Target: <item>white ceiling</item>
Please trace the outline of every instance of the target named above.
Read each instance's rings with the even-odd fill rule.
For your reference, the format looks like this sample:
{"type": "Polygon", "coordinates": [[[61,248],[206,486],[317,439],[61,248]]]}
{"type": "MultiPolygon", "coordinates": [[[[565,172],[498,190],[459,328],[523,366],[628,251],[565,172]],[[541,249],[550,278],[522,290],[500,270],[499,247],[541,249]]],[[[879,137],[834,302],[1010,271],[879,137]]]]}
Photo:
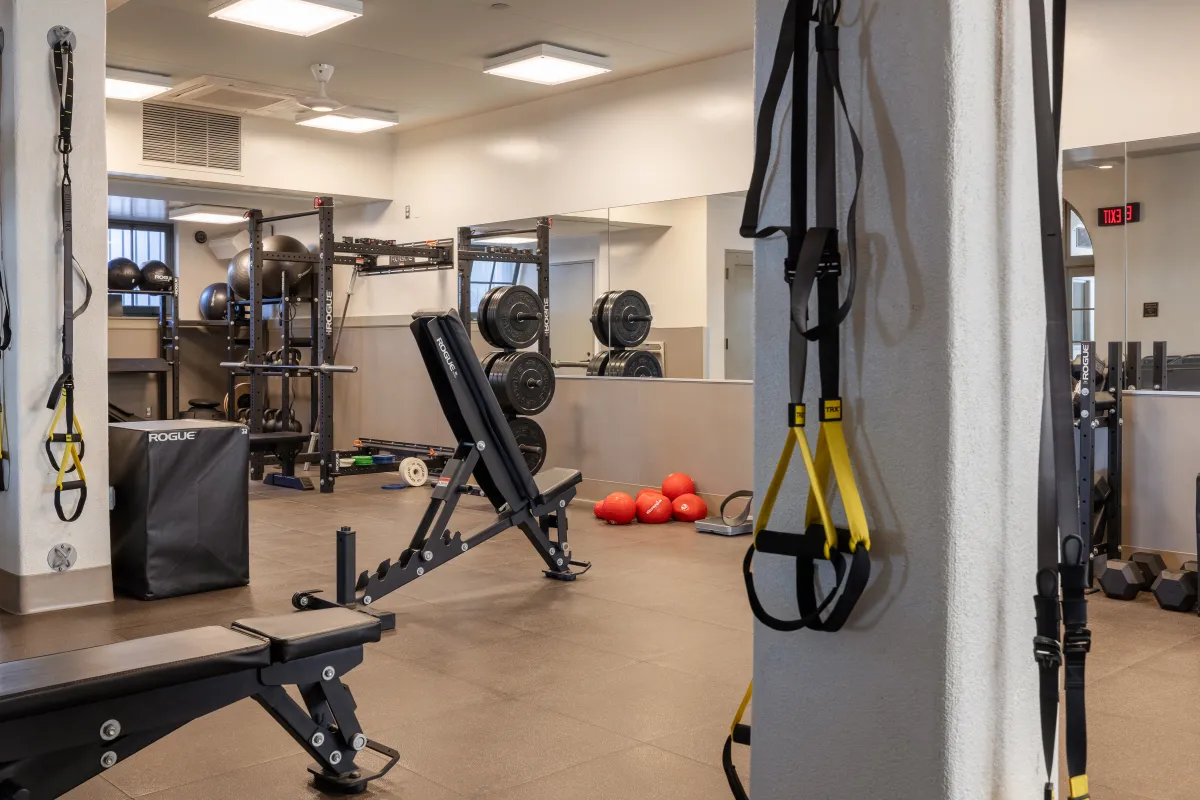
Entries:
{"type": "Polygon", "coordinates": [[[170,74],[177,83],[203,74],[258,82],[307,94],[315,86],[308,66],[323,61],[337,67],[329,93],[342,102],[400,112],[402,129],[520,104],[552,95],[751,48],[753,42],[754,0],[509,0],[508,10],[493,10],[493,0],[365,0],[364,17],[312,37],[302,38],[208,18],[208,0],[108,0],[108,65],[170,74]],[[544,42],[611,57],[615,70],[606,76],[557,87],[546,87],[482,74],[482,63],[489,57],[544,42]]]}

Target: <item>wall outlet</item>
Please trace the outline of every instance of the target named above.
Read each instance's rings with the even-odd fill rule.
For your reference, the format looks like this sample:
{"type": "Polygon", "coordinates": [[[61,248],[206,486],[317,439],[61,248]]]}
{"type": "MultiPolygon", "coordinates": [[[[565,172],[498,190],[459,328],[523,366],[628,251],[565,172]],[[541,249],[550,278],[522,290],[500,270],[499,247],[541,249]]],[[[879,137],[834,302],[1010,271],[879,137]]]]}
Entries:
{"type": "Polygon", "coordinates": [[[405,205],[405,219],[411,219],[412,217],[411,209],[411,205],[405,205]]]}

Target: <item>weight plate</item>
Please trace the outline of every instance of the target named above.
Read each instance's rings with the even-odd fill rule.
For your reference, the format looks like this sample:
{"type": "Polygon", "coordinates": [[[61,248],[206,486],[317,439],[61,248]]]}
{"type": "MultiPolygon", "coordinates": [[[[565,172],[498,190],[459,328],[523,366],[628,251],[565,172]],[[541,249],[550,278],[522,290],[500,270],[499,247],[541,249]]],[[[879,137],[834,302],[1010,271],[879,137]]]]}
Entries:
{"type": "Polygon", "coordinates": [[[505,346],[495,331],[491,329],[488,309],[492,300],[499,291],[506,287],[494,287],[485,293],[479,304],[477,311],[477,326],[481,335],[485,341],[497,348],[504,348],[505,346]]]}
{"type": "Polygon", "coordinates": [[[606,304],[604,312],[604,323],[608,331],[609,346],[616,347],[631,348],[640,345],[650,334],[652,318],[651,310],[644,296],[632,289],[616,293],[606,304]]]}
{"type": "Polygon", "coordinates": [[[518,417],[509,420],[509,425],[515,439],[529,469],[532,474],[537,474],[544,464],[546,459],[547,440],[544,430],[535,420],[522,417],[518,417]]]}
{"type": "Polygon", "coordinates": [[[544,356],[534,351],[522,351],[505,354],[493,361],[489,373],[489,381],[500,405],[506,412],[517,415],[533,416],[545,410],[552,400],[555,390],[555,378],[552,365],[544,356]]]}
{"type": "Polygon", "coordinates": [[[602,325],[604,307],[607,302],[614,293],[610,291],[604,293],[595,300],[592,309],[590,320],[594,334],[600,342],[608,346],[608,337],[602,325]]]}
{"type": "Polygon", "coordinates": [[[531,346],[541,337],[542,331],[543,312],[541,298],[531,289],[522,285],[513,285],[500,288],[488,303],[486,310],[488,328],[499,340],[497,346],[516,349],[521,349],[531,346]]]}
{"type": "Polygon", "coordinates": [[[493,351],[486,354],[481,360],[481,365],[485,375],[489,374],[492,366],[497,358],[507,355],[505,351],[493,351]]]}
{"type": "Polygon", "coordinates": [[[610,351],[605,350],[600,352],[593,356],[589,363],[587,371],[587,376],[604,376],[610,355],[610,351]]]}
{"type": "Polygon", "coordinates": [[[652,353],[644,350],[627,350],[619,353],[611,358],[604,374],[608,376],[635,378],[662,378],[663,374],[660,362],[652,353]]]}
{"type": "Polygon", "coordinates": [[[400,472],[407,484],[414,487],[424,486],[428,479],[428,468],[424,461],[416,457],[407,457],[400,462],[400,472]]]}

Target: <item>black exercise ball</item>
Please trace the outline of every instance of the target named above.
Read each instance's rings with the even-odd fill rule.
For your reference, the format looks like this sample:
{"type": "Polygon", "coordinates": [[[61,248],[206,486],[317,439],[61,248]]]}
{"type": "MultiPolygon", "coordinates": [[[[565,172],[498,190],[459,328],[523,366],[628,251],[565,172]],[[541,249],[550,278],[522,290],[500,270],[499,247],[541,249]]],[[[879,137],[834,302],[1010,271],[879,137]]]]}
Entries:
{"type": "Polygon", "coordinates": [[[141,275],[140,287],[142,290],[167,291],[171,288],[173,276],[170,268],[163,261],[149,260],[142,264],[140,269],[141,275]]]}
{"type": "Polygon", "coordinates": [[[141,281],[142,275],[136,263],[130,259],[123,257],[118,257],[111,260],[108,264],[108,289],[115,291],[130,291],[137,288],[141,281]]]}
{"type": "Polygon", "coordinates": [[[229,288],[227,284],[221,283],[214,283],[205,288],[200,295],[199,310],[201,319],[208,320],[225,320],[229,298],[229,288]]]}
{"type": "Polygon", "coordinates": [[[227,283],[237,297],[241,299],[248,299],[250,292],[250,279],[249,268],[250,250],[247,248],[236,255],[230,262],[227,275],[227,283]]]}

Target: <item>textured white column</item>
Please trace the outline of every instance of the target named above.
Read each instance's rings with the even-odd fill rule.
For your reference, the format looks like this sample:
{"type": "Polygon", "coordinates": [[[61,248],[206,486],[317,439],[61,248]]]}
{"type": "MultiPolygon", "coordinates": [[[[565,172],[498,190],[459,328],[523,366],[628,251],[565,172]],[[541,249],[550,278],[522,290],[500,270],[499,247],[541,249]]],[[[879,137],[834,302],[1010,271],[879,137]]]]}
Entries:
{"type": "MultiPolygon", "coordinates": [[[[829,800],[877,796],[908,799],[1039,797],[1042,783],[1036,669],[1032,658],[1036,474],[1044,326],[1039,250],[1027,4],[1018,0],[929,0],[922,3],[846,1],[841,58],[847,102],[866,151],[859,221],[860,278],[855,311],[844,328],[842,383],[851,450],[873,534],[873,578],[847,628],[838,633],[756,631],[752,764],[753,800],[829,800]]],[[[782,275],[783,242],[775,239],[756,246],[756,486],[765,490],[785,434],[787,298],[782,275]]],[[[759,555],[755,571],[768,607],[778,615],[795,615],[793,562],[759,555]]],[[[761,98],[778,34],[784,0],[757,0],[757,94],[761,98]]],[[[799,529],[807,483],[802,469],[792,476],[771,527],[799,529]]],[[[785,144],[766,208],[767,221],[786,224],[789,151],[785,144]]],[[[844,210],[852,168],[843,128],[840,179],[844,210]]],[[[816,403],[815,357],[810,360],[808,403],[816,403]]]]}
{"type": "MultiPolygon", "coordinates": [[[[10,490],[0,494],[0,608],[21,613],[110,600],[108,513],[106,251],[107,181],[104,116],[105,0],[0,0],[0,22],[5,32],[0,120],[0,152],[4,263],[10,283],[14,327],[12,348],[4,359],[11,458],[10,490]],[[77,36],[72,169],[75,256],[96,289],[90,308],[75,321],[75,365],[77,412],[86,439],[85,466],[90,494],[83,516],[75,523],[60,523],[53,506],[54,474],[43,449],[51,414],[44,406],[61,367],[62,259],[59,201],[60,163],[56,149],[58,104],[47,33],[55,25],[67,25],[77,36]],[[69,542],[79,554],[74,568],[62,573],[51,572],[47,557],[53,545],[69,542]]],[[[83,302],[82,283],[76,281],[76,305],[83,302]]]]}

